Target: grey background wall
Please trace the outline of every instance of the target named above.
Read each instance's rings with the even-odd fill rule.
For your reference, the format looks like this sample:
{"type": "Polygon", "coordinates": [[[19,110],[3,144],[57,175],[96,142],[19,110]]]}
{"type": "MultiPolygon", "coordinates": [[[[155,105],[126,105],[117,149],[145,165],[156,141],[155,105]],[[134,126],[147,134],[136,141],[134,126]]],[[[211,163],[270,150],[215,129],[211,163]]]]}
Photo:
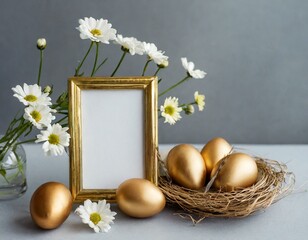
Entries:
{"type": "MultiPolygon", "coordinates": [[[[57,94],[65,90],[68,77],[73,75],[78,60],[82,58],[89,45],[89,41],[81,40],[77,31],[78,19],[88,16],[108,19],[119,32],[125,36],[134,36],[140,40],[154,43],[170,57],[170,67],[161,73],[163,80],[159,87],[162,90],[180,80],[185,74],[179,59],[184,56],[195,63],[197,67],[207,72],[208,76],[201,80],[193,80],[170,92],[170,96],[178,96],[181,102],[191,101],[195,90],[206,94],[206,110],[184,118],[173,127],[159,122],[159,143],[183,142],[202,143],[215,136],[222,136],[234,143],[308,143],[308,4],[307,0],[167,0],[144,1],[138,0],[31,0],[24,1],[10,0],[0,0],[0,132],[4,131],[9,122],[21,105],[12,95],[11,87],[24,82],[35,83],[37,75],[38,55],[35,44],[37,38],[45,37],[49,43],[45,53],[45,63],[43,71],[43,84],[53,83],[57,94]]],[[[109,75],[122,54],[117,45],[103,46],[103,54],[110,58],[99,75],[109,75]]],[[[146,57],[128,57],[120,70],[119,75],[139,75],[146,57]]],[[[160,106],[164,99],[159,99],[160,106]]],[[[149,72],[154,72],[154,67],[149,72]]]]}

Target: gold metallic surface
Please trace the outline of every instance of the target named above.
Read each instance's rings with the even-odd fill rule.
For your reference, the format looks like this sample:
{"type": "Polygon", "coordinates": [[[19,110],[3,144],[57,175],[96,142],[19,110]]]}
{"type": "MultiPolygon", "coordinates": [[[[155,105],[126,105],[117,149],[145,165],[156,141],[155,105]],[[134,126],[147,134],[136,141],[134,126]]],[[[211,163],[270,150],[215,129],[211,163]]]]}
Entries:
{"type": "Polygon", "coordinates": [[[66,220],[70,213],[72,208],[72,197],[70,191],[63,184],[55,182],[49,182],[40,186],[33,194],[30,203],[30,210],[31,216],[34,222],[40,227],[44,229],[53,229],[58,227],[66,220]]]}
{"type": "Polygon", "coordinates": [[[163,210],[165,206],[166,202],[165,197],[159,188],[155,185],[149,181],[145,179],[140,179],[135,178],[124,181],[118,188],[116,194],[117,203],[120,209],[126,214],[132,217],[139,218],[144,218],[153,216],[157,214],[163,210]]]}
{"type": "Polygon", "coordinates": [[[187,188],[192,189],[198,189],[202,188],[205,184],[206,176],[206,169],[204,161],[201,155],[197,149],[191,145],[187,144],[180,144],[171,149],[167,157],[167,169],[169,174],[172,179],[180,185],[187,188]]]}
{"type": "Polygon", "coordinates": [[[228,155],[232,151],[232,147],[225,139],[218,137],[211,140],[205,145],[201,151],[201,154],[204,160],[206,167],[208,176],[212,171],[212,170],[218,161],[219,161],[224,157],[228,155]]]}
{"type": "Polygon", "coordinates": [[[157,133],[157,77],[142,77],[137,77],[82,77],[76,77],[70,78],[68,82],[69,96],[69,124],[71,137],[70,148],[70,187],[74,202],[82,202],[88,199],[95,201],[105,199],[109,202],[115,202],[116,193],[116,189],[83,189],[82,168],[82,157],[81,114],[81,91],[87,89],[140,89],[144,91],[144,124],[144,134],[145,138],[144,147],[145,157],[144,155],[145,178],[157,185],[157,155],[156,151],[158,142],[157,133]]]}
{"type": "Polygon", "coordinates": [[[238,188],[244,188],[249,187],[255,183],[257,179],[258,174],[258,170],[257,165],[254,159],[248,155],[243,153],[232,153],[222,161],[218,162],[213,169],[211,175],[211,179],[215,174],[219,167],[220,163],[225,162],[221,168],[213,184],[214,188],[221,189],[224,191],[232,191],[238,188]]]}

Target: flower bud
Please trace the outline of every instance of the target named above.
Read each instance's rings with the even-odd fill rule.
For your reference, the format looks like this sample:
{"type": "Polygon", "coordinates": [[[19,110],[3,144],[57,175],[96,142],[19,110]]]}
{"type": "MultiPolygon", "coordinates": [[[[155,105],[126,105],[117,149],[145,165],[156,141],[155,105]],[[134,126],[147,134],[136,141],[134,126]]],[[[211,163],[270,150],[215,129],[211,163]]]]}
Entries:
{"type": "Polygon", "coordinates": [[[123,46],[121,46],[121,50],[128,53],[129,51],[129,49],[123,46]]]}
{"type": "Polygon", "coordinates": [[[68,95],[67,91],[66,91],[60,95],[57,100],[57,103],[61,103],[65,101],[66,99],[67,101],[68,95]]]}
{"type": "Polygon", "coordinates": [[[167,60],[163,60],[161,64],[158,65],[159,68],[164,68],[168,67],[169,63],[169,61],[167,60]]]}
{"type": "Polygon", "coordinates": [[[195,110],[193,105],[189,104],[189,106],[188,104],[186,108],[184,108],[184,110],[186,115],[192,115],[193,114],[195,110]]]}
{"type": "Polygon", "coordinates": [[[52,90],[52,86],[47,85],[43,90],[44,93],[48,93],[50,95],[51,94],[53,89],[52,90]]]}
{"type": "Polygon", "coordinates": [[[44,38],[39,38],[37,41],[37,48],[41,50],[45,49],[46,47],[46,39],[44,38]]]}

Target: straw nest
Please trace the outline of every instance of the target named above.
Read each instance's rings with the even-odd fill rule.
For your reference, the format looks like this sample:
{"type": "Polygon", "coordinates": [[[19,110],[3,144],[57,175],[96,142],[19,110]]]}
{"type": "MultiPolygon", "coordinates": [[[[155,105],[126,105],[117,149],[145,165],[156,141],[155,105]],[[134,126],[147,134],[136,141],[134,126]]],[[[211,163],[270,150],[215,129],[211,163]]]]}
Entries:
{"type": "Polygon", "coordinates": [[[180,186],[173,183],[166,170],[164,162],[159,159],[162,174],[159,178],[159,186],[166,198],[168,204],[180,209],[181,210],[177,213],[180,217],[191,219],[195,224],[206,218],[230,218],[245,217],[257,211],[263,210],[287,195],[290,194],[294,187],[295,182],[295,178],[294,174],[288,171],[286,165],[273,160],[264,159],[259,157],[254,157],[258,167],[258,181],[252,186],[244,189],[240,189],[230,192],[224,192],[210,189],[214,179],[207,184],[202,190],[191,190],[180,186]]]}

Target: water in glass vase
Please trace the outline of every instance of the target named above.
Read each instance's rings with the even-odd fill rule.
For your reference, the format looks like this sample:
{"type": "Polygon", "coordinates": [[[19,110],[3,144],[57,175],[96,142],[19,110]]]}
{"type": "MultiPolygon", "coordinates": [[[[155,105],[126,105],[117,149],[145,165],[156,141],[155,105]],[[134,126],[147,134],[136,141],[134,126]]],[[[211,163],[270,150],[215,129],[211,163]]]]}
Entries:
{"type": "MultiPolygon", "coordinates": [[[[26,154],[22,145],[16,145],[9,149],[6,153],[0,160],[0,200],[6,200],[13,199],[19,197],[23,195],[27,189],[26,174],[26,154]]],[[[4,143],[0,143],[0,150],[2,150],[5,145],[4,143]]]]}

